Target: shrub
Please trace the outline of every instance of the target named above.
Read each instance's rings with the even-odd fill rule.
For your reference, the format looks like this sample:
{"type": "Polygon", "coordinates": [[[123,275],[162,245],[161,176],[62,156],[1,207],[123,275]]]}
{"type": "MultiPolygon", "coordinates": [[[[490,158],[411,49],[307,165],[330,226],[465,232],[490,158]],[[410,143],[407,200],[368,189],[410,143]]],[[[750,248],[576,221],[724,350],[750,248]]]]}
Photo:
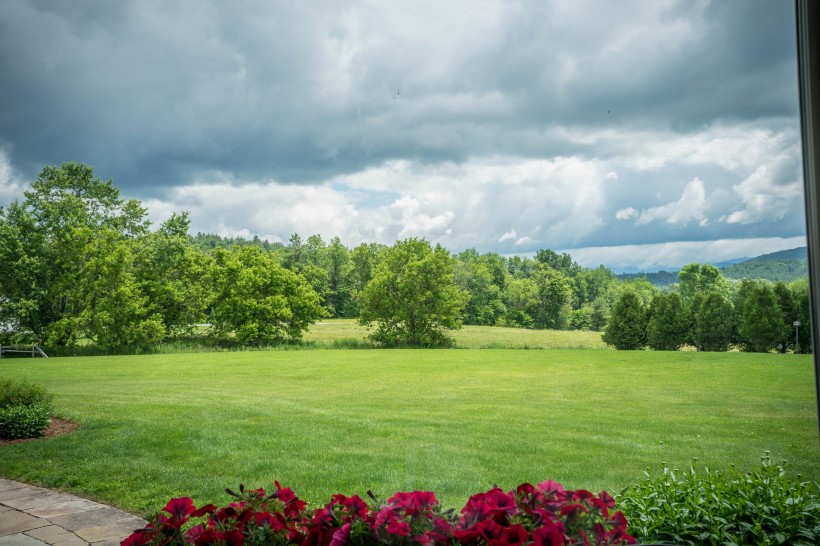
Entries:
{"type": "Polygon", "coordinates": [[[603,491],[598,497],[587,491],[565,491],[558,483],[547,481],[535,486],[524,483],[514,491],[505,492],[498,488],[472,496],[458,515],[452,510],[442,511],[433,492],[398,492],[383,503],[368,491],[372,501],[369,505],[358,496],[333,495],[331,503],[312,511],[288,489],[275,482],[276,489],[271,495],[260,489],[246,491],[240,484],[240,494],[227,490],[237,500],[221,509],[211,504],[197,508],[189,497],[171,499],[161,512],[154,517],[145,529],[137,530],[122,542],[122,546],[269,546],[425,546],[440,545],[463,546],[561,546],[573,544],[634,544],[634,539],[626,533],[627,521],[619,511],[611,512],[615,500],[603,491]],[[205,517],[204,523],[193,521],[205,517]]]}
{"type": "Polygon", "coordinates": [[[48,426],[50,422],[50,412],[47,407],[36,405],[32,406],[20,405],[15,405],[4,408],[0,408],[0,438],[7,439],[14,439],[27,438],[41,436],[48,426]]]}
{"type": "Polygon", "coordinates": [[[51,413],[53,396],[41,386],[24,382],[9,380],[0,380],[0,438],[7,439],[15,439],[41,436],[50,423],[49,417],[51,413]]]}
{"type": "Polygon", "coordinates": [[[45,390],[42,386],[34,384],[7,379],[5,380],[0,380],[0,408],[6,408],[14,406],[40,406],[46,408],[50,411],[52,407],[53,396],[45,390]]]}
{"type": "Polygon", "coordinates": [[[743,544],[772,545],[786,544],[807,546],[820,544],[820,490],[814,482],[795,482],[786,478],[783,466],[773,463],[767,453],[759,468],[743,473],[733,468],[723,472],[693,466],[681,473],[664,466],[660,476],[652,477],[647,472],[644,480],[625,489],[618,498],[619,506],[629,520],[629,532],[642,542],[669,542],[684,545],[739,545],[743,544]]]}

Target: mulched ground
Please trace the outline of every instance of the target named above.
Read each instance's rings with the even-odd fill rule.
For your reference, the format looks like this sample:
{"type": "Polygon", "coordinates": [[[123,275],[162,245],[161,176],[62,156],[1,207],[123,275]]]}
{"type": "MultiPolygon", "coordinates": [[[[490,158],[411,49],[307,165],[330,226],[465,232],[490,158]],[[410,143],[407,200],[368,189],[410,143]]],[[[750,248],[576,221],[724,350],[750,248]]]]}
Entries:
{"type": "Polygon", "coordinates": [[[70,433],[78,429],[80,425],[76,423],[57,417],[51,417],[51,423],[42,437],[34,438],[7,440],[9,439],[0,439],[0,447],[7,445],[15,444],[39,440],[39,439],[52,437],[70,433]]]}

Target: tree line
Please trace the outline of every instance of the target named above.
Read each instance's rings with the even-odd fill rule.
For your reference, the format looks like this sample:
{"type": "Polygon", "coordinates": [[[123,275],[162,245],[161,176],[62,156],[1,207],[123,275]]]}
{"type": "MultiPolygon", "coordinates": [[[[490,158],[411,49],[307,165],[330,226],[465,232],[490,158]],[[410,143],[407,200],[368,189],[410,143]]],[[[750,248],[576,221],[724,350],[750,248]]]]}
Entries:
{"type": "MultiPolygon", "coordinates": [[[[151,231],[146,210],[137,200],[124,200],[112,182],[98,179],[90,166],[68,162],[59,167],[45,167],[21,200],[0,209],[0,343],[36,342],[56,348],[90,344],[106,349],[144,345],[195,335],[226,344],[259,345],[299,339],[310,324],[323,317],[349,317],[373,327],[372,339],[384,345],[447,345],[446,330],[462,324],[603,331],[607,342],[619,348],[676,348],[686,343],[703,350],[723,350],[730,344],[754,351],[789,346],[785,326],[798,319],[807,325],[807,283],[775,284],[726,281],[713,267],[694,264],[681,271],[674,292],[662,293],[644,279],[621,281],[606,267],[582,268],[569,255],[542,248],[533,257],[507,256],[468,249],[455,255],[422,239],[406,239],[391,246],[367,242],[348,249],[337,236],[326,242],[319,235],[292,235],[287,243],[204,234],[189,235],[190,219],[186,212],[177,213],[151,231]],[[728,336],[712,343],[704,337],[719,331],[720,316],[730,325],[728,336]],[[752,313],[759,310],[772,322],[753,325],[752,313]],[[771,332],[765,343],[752,335],[755,328],[771,332]],[[771,309],[761,291],[771,295],[780,314],[771,309]],[[636,333],[626,341],[621,339],[626,331],[636,333]]],[[[811,346],[801,342],[799,352],[811,346]]]]}
{"type": "Polygon", "coordinates": [[[648,347],[657,350],[677,350],[686,344],[702,351],[726,351],[733,347],[752,352],[786,351],[791,350],[796,353],[812,352],[813,344],[810,325],[809,290],[808,279],[802,279],[788,283],[746,279],[739,281],[728,281],[714,265],[689,264],[680,271],[674,291],[654,294],[649,302],[633,292],[624,293],[617,301],[603,335],[604,341],[618,349],[634,350],[648,347]]]}

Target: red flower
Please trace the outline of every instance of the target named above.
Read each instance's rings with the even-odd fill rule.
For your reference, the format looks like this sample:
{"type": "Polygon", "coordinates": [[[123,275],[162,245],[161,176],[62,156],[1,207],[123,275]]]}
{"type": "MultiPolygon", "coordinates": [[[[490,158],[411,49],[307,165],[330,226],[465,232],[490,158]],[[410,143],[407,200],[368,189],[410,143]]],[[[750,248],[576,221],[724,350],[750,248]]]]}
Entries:
{"type": "Polygon", "coordinates": [[[538,488],[545,496],[550,497],[558,493],[563,493],[565,488],[559,483],[555,482],[551,480],[548,480],[538,484],[538,488]]]}
{"type": "Polygon", "coordinates": [[[571,504],[567,504],[561,507],[560,513],[562,517],[567,517],[568,519],[576,516],[579,512],[588,513],[587,508],[582,504],[576,503],[571,504]]]}
{"type": "Polygon", "coordinates": [[[368,506],[360,497],[356,496],[349,497],[339,494],[333,495],[331,505],[336,504],[342,508],[341,513],[349,518],[355,518],[363,520],[367,519],[368,506]]]}
{"type": "Polygon", "coordinates": [[[533,541],[533,546],[562,546],[567,543],[564,526],[562,522],[555,523],[551,523],[534,529],[532,533],[533,541]]]}
{"type": "Polygon", "coordinates": [[[387,528],[388,533],[393,535],[404,536],[408,536],[410,533],[410,527],[407,521],[398,519],[392,516],[388,523],[387,528]]]}
{"type": "Polygon", "coordinates": [[[166,526],[173,528],[177,528],[182,526],[196,510],[193,501],[188,497],[184,497],[180,498],[172,498],[162,510],[171,514],[171,518],[162,523],[166,526]]]}
{"type": "Polygon", "coordinates": [[[348,543],[350,532],[351,523],[346,523],[339,529],[334,532],[329,546],[343,546],[348,543]]]}
{"type": "Polygon", "coordinates": [[[411,517],[426,511],[431,511],[432,507],[438,505],[438,501],[433,492],[425,492],[415,491],[413,492],[401,492],[397,493],[388,499],[388,505],[403,510],[405,515],[411,517]]]}
{"type": "Polygon", "coordinates": [[[292,517],[306,508],[306,503],[303,501],[297,498],[293,491],[289,488],[283,488],[277,480],[274,483],[277,489],[271,496],[271,498],[279,500],[285,504],[285,513],[292,517]]]}
{"type": "Polygon", "coordinates": [[[487,546],[520,546],[528,542],[529,538],[529,533],[522,525],[513,525],[503,529],[499,538],[489,541],[487,546]]]}
{"type": "Polygon", "coordinates": [[[142,546],[148,543],[149,534],[143,531],[136,531],[120,542],[121,546],[142,546]]]}

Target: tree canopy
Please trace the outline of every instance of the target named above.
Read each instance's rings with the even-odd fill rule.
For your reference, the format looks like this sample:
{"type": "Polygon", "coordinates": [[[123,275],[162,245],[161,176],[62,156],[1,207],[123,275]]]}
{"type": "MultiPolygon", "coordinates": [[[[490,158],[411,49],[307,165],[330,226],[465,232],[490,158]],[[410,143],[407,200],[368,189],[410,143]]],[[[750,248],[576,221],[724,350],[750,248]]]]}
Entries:
{"type": "Polygon", "coordinates": [[[399,242],[384,251],[371,279],[359,295],[358,300],[360,314],[359,323],[376,328],[370,339],[388,346],[441,346],[451,342],[445,330],[461,328],[462,323],[462,313],[468,301],[468,294],[455,284],[453,263],[448,252],[438,244],[434,249],[427,240],[411,238],[399,242]]]}

